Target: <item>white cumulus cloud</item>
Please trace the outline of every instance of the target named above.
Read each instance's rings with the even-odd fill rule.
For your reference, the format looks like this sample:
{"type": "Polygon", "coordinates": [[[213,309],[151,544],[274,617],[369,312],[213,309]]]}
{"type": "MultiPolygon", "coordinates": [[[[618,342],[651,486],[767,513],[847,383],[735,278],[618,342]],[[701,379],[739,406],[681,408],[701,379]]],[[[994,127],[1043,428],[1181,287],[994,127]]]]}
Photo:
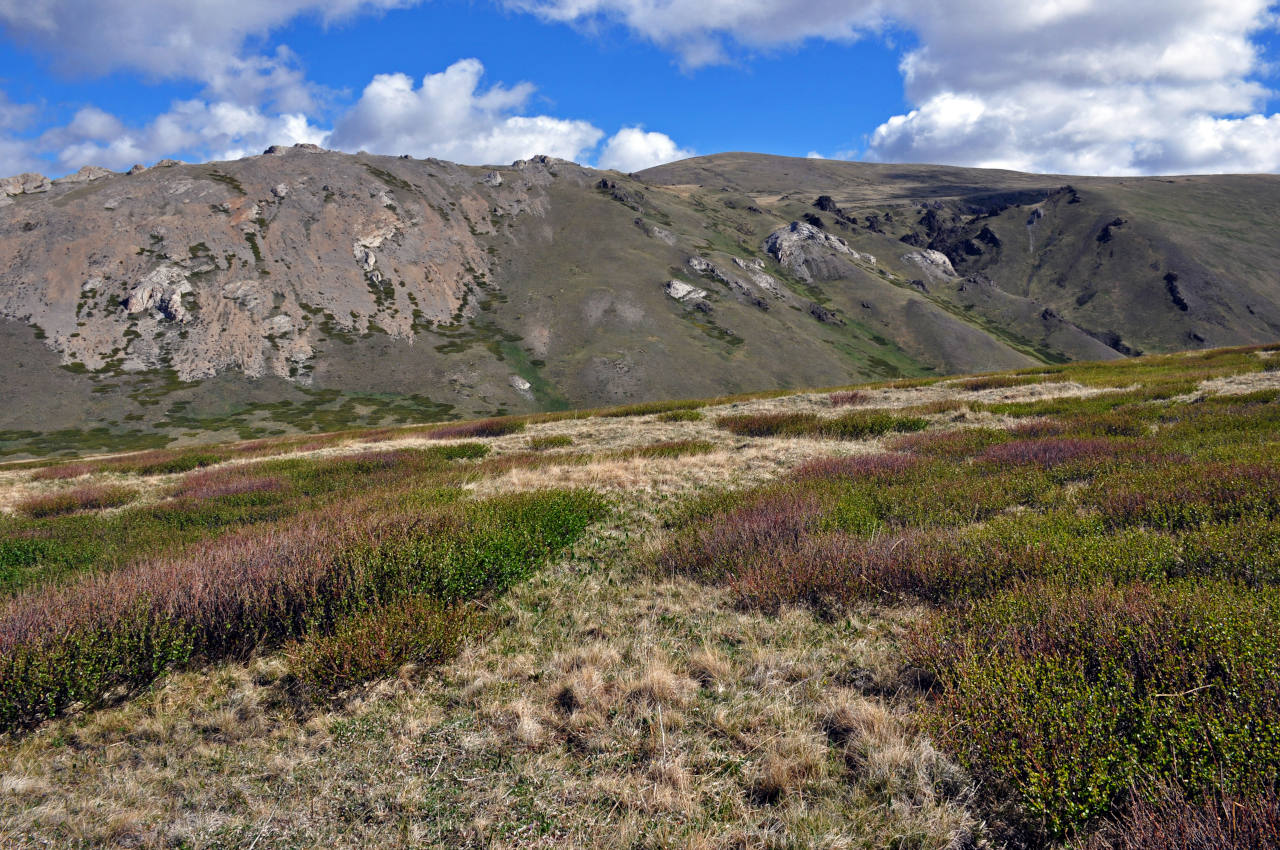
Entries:
{"type": "Polygon", "coordinates": [[[505,163],[540,153],[573,160],[594,147],[605,134],[587,121],[517,114],[525,107],[535,88],[525,82],[509,88],[496,84],[486,89],[479,88],[484,67],[477,59],[463,59],[441,72],[425,76],[417,87],[407,74],[379,74],[367,85],[357,103],[337,121],[329,144],[340,149],[435,157],[463,163],[505,163]]]}
{"type": "Polygon", "coordinates": [[[554,21],[587,25],[619,24],[676,53],[687,67],[727,60],[746,50],[794,45],[810,39],[847,41],[901,28],[914,34],[917,45],[901,58],[904,89],[912,110],[883,120],[857,154],[885,161],[930,161],[1053,171],[1099,173],[1280,170],[1280,116],[1264,113],[1270,92],[1256,78],[1267,71],[1255,34],[1277,24],[1269,0],[1055,0],[1031,4],[1020,0],[896,0],[568,0],[508,0],[506,4],[554,21]]]}
{"type": "Polygon", "coordinates": [[[329,24],[362,14],[415,5],[417,0],[155,0],[0,0],[0,27],[10,40],[50,56],[55,66],[67,73],[98,75],[123,70],[136,71],[155,78],[195,79],[207,85],[210,99],[256,104],[271,100],[281,112],[309,107],[314,93],[286,47],[260,54],[246,48],[246,43],[263,37],[300,16],[314,16],[329,24]]]}
{"type": "Polygon", "coordinates": [[[15,134],[27,128],[35,117],[38,109],[32,104],[22,104],[13,102],[4,91],[0,89],[0,175],[10,175],[34,169],[37,164],[34,146],[30,140],[15,134]]]}
{"type": "Polygon", "coordinates": [[[681,159],[689,158],[694,155],[693,151],[680,148],[672,138],[660,132],[647,132],[640,127],[627,127],[620,130],[604,144],[597,165],[603,169],[612,169],[624,172],[633,172],[681,159]]]}
{"type": "Polygon", "coordinates": [[[759,48],[799,42],[811,38],[851,41],[885,26],[887,3],[876,0],[504,0],[507,7],[529,12],[549,21],[595,25],[612,23],[624,25],[657,44],[675,50],[688,68],[726,61],[737,44],[759,48]]]}
{"type": "Polygon", "coordinates": [[[35,116],[36,110],[35,105],[14,103],[3,90],[0,90],[0,131],[12,131],[21,129],[27,126],[35,116]]]}
{"type": "Polygon", "coordinates": [[[206,102],[199,99],[175,102],[169,110],[142,127],[128,127],[115,116],[91,106],[80,110],[67,125],[47,130],[33,144],[53,157],[60,171],[72,171],[85,164],[93,164],[117,170],[127,168],[134,163],[148,163],[163,157],[186,153],[198,158],[233,159],[260,152],[269,144],[320,143],[328,137],[325,130],[313,126],[303,114],[267,114],[256,108],[227,102],[206,102]]]}
{"type": "Polygon", "coordinates": [[[1209,171],[1272,171],[1280,169],[1280,121],[1263,113],[1269,91],[1253,78],[1263,70],[1261,53],[1250,37],[1270,22],[1267,0],[1132,0],[1123,4],[1083,0],[1026,5],[1006,0],[983,0],[967,14],[948,14],[941,3],[921,3],[909,20],[921,43],[902,60],[905,90],[915,109],[883,122],[870,137],[868,155],[886,161],[938,161],[1075,173],[1145,173],[1209,171]]]}
{"type": "Polygon", "coordinates": [[[0,168],[33,167],[42,159],[45,170],[68,171],[89,163],[118,168],[163,157],[232,158],[259,151],[269,145],[307,141],[341,149],[434,156],[468,163],[505,162],[542,153],[574,160],[591,154],[605,134],[589,122],[527,112],[535,88],[530,84],[480,86],[484,70],[479,60],[465,59],[416,82],[404,73],[377,74],[348,108],[338,107],[339,95],[310,83],[289,47],[270,42],[272,32],[300,17],[312,16],[326,23],[412,5],[422,0],[149,0],[146,4],[127,0],[0,0],[0,32],[10,41],[48,56],[55,67],[70,75],[97,75],[115,72],[137,73],[145,79],[188,79],[204,85],[198,97],[172,103],[167,111],[136,127],[93,105],[80,109],[68,123],[21,137],[14,131],[34,110],[12,104],[0,94],[0,168]]]}
{"type": "MultiPolygon", "coordinates": [[[[37,162],[36,153],[55,164],[54,173],[72,171],[87,163],[119,169],[169,156],[203,159],[233,159],[258,153],[272,144],[311,143],[342,150],[435,157],[468,164],[505,163],[539,154],[580,161],[593,152],[605,133],[587,121],[520,114],[535,90],[531,84],[479,86],[484,70],[480,61],[466,58],[439,73],[426,75],[418,85],[407,74],[377,74],[352,106],[339,116],[332,129],[318,125],[305,112],[277,113],[251,104],[195,99],[174,102],[168,110],[142,126],[129,126],[116,116],[94,106],[81,108],[69,122],[26,140],[0,135],[0,174],[50,164],[37,162]]],[[[684,154],[666,135],[637,133],[649,144],[630,148],[631,157],[646,155],[655,163],[666,153],[675,158],[684,154]]],[[[12,119],[6,118],[6,101],[0,100],[0,130],[28,113],[14,106],[12,119]]]]}

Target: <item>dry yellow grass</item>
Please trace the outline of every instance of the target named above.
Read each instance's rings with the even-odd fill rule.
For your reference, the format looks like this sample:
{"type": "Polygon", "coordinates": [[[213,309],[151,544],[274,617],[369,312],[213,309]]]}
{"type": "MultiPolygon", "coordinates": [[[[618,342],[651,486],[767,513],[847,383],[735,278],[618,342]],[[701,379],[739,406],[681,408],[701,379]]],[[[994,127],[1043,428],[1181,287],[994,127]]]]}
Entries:
{"type": "Polygon", "coordinates": [[[1267,390],[1280,389],[1280,372],[1256,372],[1213,379],[1202,382],[1196,392],[1192,394],[1192,398],[1210,395],[1238,395],[1267,390]]]}
{"type": "MultiPolygon", "coordinates": [[[[746,413],[809,412],[828,417],[843,411],[833,408],[826,391],[729,402],[704,408],[702,421],[664,422],[656,416],[570,419],[530,425],[524,432],[484,440],[493,457],[526,452],[532,437],[567,436],[573,441],[571,447],[544,452],[547,457],[594,455],[674,440],[697,439],[711,442],[724,451],[713,460],[699,463],[704,469],[727,461],[729,453],[744,446],[743,440],[715,427],[714,420],[719,415],[746,413]]],[[[928,386],[863,390],[867,397],[856,409],[912,409],[950,427],[970,425],[1005,427],[1012,420],[964,408],[963,403],[1015,402],[1090,395],[1121,390],[1089,387],[1069,381],[972,392],[967,392],[948,382],[928,386]]],[[[562,480],[606,490],[642,486],[664,490],[688,489],[670,478],[671,469],[696,461],[683,457],[676,463],[647,460],[595,462],[575,471],[564,469],[562,480]]],[[[832,449],[831,443],[792,441],[790,446],[768,445],[761,449],[754,440],[746,458],[731,460],[729,476],[745,473],[750,481],[760,480],[757,475],[790,467],[797,458],[821,443],[825,452],[832,449]],[[769,457],[784,457],[780,463],[770,463],[769,457]]],[[[278,456],[322,458],[378,450],[437,446],[444,442],[410,434],[371,442],[357,440],[307,451],[289,451],[278,456]]],[[[0,513],[11,514],[22,499],[53,491],[70,483],[34,480],[30,470],[0,470],[0,513]]],[[[105,481],[127,484],[141,490],[137,504],[158,502],[183,474],[145,476],[99,473],[75,480],[79,483],[105,481]]],[[[1280,385],[1276,372],[1207,381],[1199,392],[1245,392],[1280,385]]],[[[536,475],[522,483],[514,472],[511,485],[528,490],[531,480],[554,481],[554,476],[536,475]]],[[[264,457],[231,459],[222,466],[260,462],[264,457]]],[[[866,451],[875,447],[836,446],[835,451],[866,451]]],[[[478,492],[490,492],[491,485],[483,482],[478,492]]],[[[561,486],[551,482],[539,486],[561,486]]]]}
{"type": "MultiPolygon", "coordinates": [[[[11,846],[260,847],[611,847],[880,846],[894,836],[910,836],[914,846],[942,848],[975,828],[961,788],[921,792],[918,781],[877,785],[855,770],[822,721],[832,689],[840,682],[880,677],[892,689],[892,641],[913,612],[868,610],[831,624],[797,609],[776,617],[736,610],[719,590],[653,575],[645,555],[661,542],[660,518],[667,496],[712,483],[737,483],[729,451],[720,461],[690,475],[683,487],[636,488],[616,521],[566,561],[518,588],[495,607],[498,632],[434,671],[403,670],[400,677],[359,690],[322,711],[304,708],[292,698],[287,653],[169,678],[149,692],[119,706],[51,723],[26,738],[0,745],[0,845],[11,846]]],[[[815,450],[796,441],[767,441],[778,455],[766,464],[764,449],[746,453],[767,477],[815,450]]],[[[893,753],[928,753],[903,725],[893,753]]]]}

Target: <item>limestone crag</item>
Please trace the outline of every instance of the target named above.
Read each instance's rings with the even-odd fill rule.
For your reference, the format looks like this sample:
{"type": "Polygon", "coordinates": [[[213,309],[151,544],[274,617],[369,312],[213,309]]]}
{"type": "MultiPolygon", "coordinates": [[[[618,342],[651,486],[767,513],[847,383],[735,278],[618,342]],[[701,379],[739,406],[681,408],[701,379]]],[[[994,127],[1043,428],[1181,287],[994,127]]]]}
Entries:
{"type": "Polygon", "coordinates": [[[700,276],[721,283],[742,303],[750,304],[762,310],[769,310],[768,302],[761,296],[766,295],[779,300],[787,300],[787,294],[776,280],[763,271],[763,261],[756,259],[759,265],[748,265],[738,257],[732,258],[735,264],[747,274],[746,280],[726,270],[708,259],[696,255],[687,261],[687,265],[700,276]]]}
{"type": "Polygon", "coordinates": [[[759,258],[753,258],[749,260],[744,260],[739,257],[734,257],[733,262],[741,269],[755,285],[773,297],[781,300],[786,298],[786,291],[777,280],[765,272],[764,262],[759,258]]]}
{"type": "Polygon", "coordinates": [[[471,315],[481,286],[497,287],[486,236],[518,232],[512,239],[550,238],[536,222],[549,210],[547,191],[558,171],[582,170],[574,164],[538,157],[507,169],[474,169],[443,162],[331,153],[312,146],[295,146],[232,162],[191,165],[171,160],[118,175],[92,166],[54,182],[33,173],[0,180],[0,316],[38,326],[66,364],[81,364],[89,370],[173,368],[182,380],[197,380],[231,369],[252,377],[271,375],[307,382],[316,344],[333,333],[366,334],[374,327],[397,339],[411,340],[418,328],[471,315]],[[181,326],[181,333],[165,333],[165,327],[181,326]]]}
{"type": "Polygon", "coordinates": [[[52,181],[42,175],[35,173],[24,173],[19,175],[0,179],[0,193],[7,196],[27,195],[47,192],[53,185],[52,181]]]}
{"type": "MultiPolygon", "coordinates": [[[[193,289],[182,270],[175,266],[166,265],[156,268],[148,274],[131,290],[122,303],[124,311],[131,316],[153,309],[165,319],[182,324],[191,321],[192,315],[182,302],[183,296],[191,294],[193,289]]],[[[97,283],[92,289],[97,289],[97,283]]]]}
{"type": "Polygon", "coordinates": [[[86,165],[73,174],[58,178],[51,182],[55,185],[61,185],[71,183],[85,183],[111,176],[115,173],[99,166],[86,165]]]}
{"type": "Polygon", "coordinates": [[[874,265],[875,257],[854,250],[842,239],[806,222],[794,221],[787,226],[771,233],[764,242],[764,250],[778,260],[779,264],[803,281],[810,282],[816,277],[820,279],[836,279],[847,275],[853,260],[874,265]]]}
{"type": "Polygon", "coordinates": [[[678,240],[677,236],[669,230],[656,225],[648,221],[642,217],[635,217],[634,224],[649,237],[665,244],[673,247],[677,244],[678,240]]]}
{"type": "Polygon", "coordinates": [[[678,301],[697,300],[705,298],[708,294],[706,290],[700,289],[689,284],[678,280],[670,280],[664,286],[665,290],[669,296],[678,301]]]}
{"type": "Polygon", "coordinates": [[[957,277],[957,274],[949,258],[942,252],[925,248],[902,256],[903,260],[920,268],[930,279],[940,281],[957,277]]]}

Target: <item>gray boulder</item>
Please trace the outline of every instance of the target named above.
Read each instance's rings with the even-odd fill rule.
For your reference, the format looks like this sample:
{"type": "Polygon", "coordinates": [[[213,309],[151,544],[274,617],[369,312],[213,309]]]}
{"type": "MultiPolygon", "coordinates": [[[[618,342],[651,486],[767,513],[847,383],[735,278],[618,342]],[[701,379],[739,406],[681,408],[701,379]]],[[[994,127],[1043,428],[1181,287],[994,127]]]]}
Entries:
{"type": "Polygon", "coordinates": [[[24,173],[16,176],[5,178],[0,178],[0,193],[10,196],[47,192],[52,187],[52,182],[47,178],[37,173],[24,173]]]}
{"type": "Polygon", "coordinates": [[[114,172],[98,166],[86,165],[73,174],[64,176],[54,180],[52,182],[59,185],[64,184],[85,183],[113,175],[114,172]]]}

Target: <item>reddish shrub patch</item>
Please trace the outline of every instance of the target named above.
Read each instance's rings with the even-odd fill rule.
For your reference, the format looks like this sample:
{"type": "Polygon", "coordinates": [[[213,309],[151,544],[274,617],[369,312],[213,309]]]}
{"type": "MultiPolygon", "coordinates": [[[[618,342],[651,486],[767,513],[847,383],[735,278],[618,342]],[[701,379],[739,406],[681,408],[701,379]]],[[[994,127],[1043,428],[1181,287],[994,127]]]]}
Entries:
{"type": "Polygon", "coordinates": [[[1070,432],[1070,427],[1064,420],[1049,418],[1042,418],[1020,423],[1009,429],[1009,433],[1017,437],[1032,439],[1062,436],[1070,432]]]}
{"type": "Polygon", "coordinates": [[[244,470],[228,469],[203,471],[189,474],[174,488],[171,495],[177,498],[200,500],[232,496],[240,496],[261,493],[274,493],[282,491],[286,485],[280,477],[245,474],[244,470]]]}
{"type": "Polygon", "coordinates": [[[957,386],[964,390],[973,392],[991,389],[1010,388],[1043,382],[1045,375],[992,375],[977,377],[959,382],[957,386]]]}
{"type": "Polygon", "coordinates": [[[842,391],[832,392],[828,397],[830,404],[835,407],[846,406],[851,406],[863,403],[871,399],[870,394],[862,391],[854,390],[849,391],[842,391]]]}
{"type": "Polygon", "coordinates": [[[919,417],[895,415],[876,411],[854,411],[836,417],[824,418],[812,413],[766,413],[723,416],[716,420],[717,426],[742,436],[759,437],[777,436],[786,437],[798,437],[803,436],[832,439],[864,439],[892,432],[908,432],[921,430],[928,426],[928,421],[919,417]]]}
{"type": "Polygon", "coordinates": [[[792,475],[794,479],[800,481],[852,479],[856,480],[867,479],[883,480],[897,478],[919,467],[920,459],[911,455],[894,452],[818,459],[807,462],[796,468],[792,475]]]}
{"type": "Polygon", "coordinates": [[[64,480],[83,476],[98,471],[99,465],[91,462],[75,462],[40,468],[34,471],[31,477],[36,480],[64,480]]]}
{"type": "Polygon", "coordinates": [[[997,464],[1032,465],[1048,468],[1075,462],[1099,462],[1113,459],[1122,454],[1131,454],[1140,448],[1151,449],[1150,444],[1140,447],[1131,442],[1121,442],[1100,438],[1060,438],[1062,439],[1017,440],[990,446],[978,456],[978,460],[997,464]]]}
{"type": "Polygon", "coordinates": [[[817,527],[827,505],[817,494],[800,490],[781,488],[757,493],[746,503],[680,537],[661,554],[659,563],[667,570],[714,580],[737,574],[746,562],[768,557],[785,546],[795,546],[817,527]]]}
{"type": "Polygon", "coordinates": [[[1102,828],[1084,845],[1083,850],[1237,850],[1266,850],[1280,846],[1280,796],[1273,792],[1250,799],[1214,793],[1202,801],[1189,801],[1175,788],[1162,791],[1156,803],[1141,797],[1133,802],[1125,813],[1102,828]]]}
{"type": "Polygon", "coordinates": [[[757,414],[741,414],[722,416],[716,419],[716,425],[737,435],[751,437],[796,436],[807,433],[819,422],[819,417],[812,413],[761,413],[757,414]]]}
{"type": "Polygon", "coordinates": [[[232,534],[172,558],[159,559],[59,587],[48,587],[15,597],[0,605],[0,731],[26,727],[79,702],[92,704],[113,687],[145,684],[167,669],[195,660],[242,657],[256,648],[328,630],[350,617],[411,596],[429,596],[445,606],[503,589],[580,535],[606,509],[598,496],[574,491],[546,491],[435,509],[434,513],[388,514],[373,502],[334,506],[275,525],[232,534]]]}
{"type": "Polygon", "coordinates": [[[90,484],[54,493],[30,497],[18,503],[17,508],[20,512],[34,518],[48,517],[77,512],[115,507],[127,504],[136,498],[137,493],[134,489],[118,485],[94,485],[90,484]]]}
{"type": "Polygon", "coordinates": [[[1110,474],[1096,480],[1086,495],[1087,502],[1098,508],[1108,521],[1117,526],[1143,525],[1174,530],[1196,527],[1209,522],[1233,521],[1252,516],[1268,518],[1280,515],[1280,467],[1257,464],[1205,464],[1185,467],[1171,467],[1126,474],[1110,474]]]}
{"type": "Polygon", "coordinates": [[[975,428],[912,434],[896,438],[888,446],[891,450],[947,459],[956,460],[971,456],[990,446],[1009,440],[1007,432],[986,428],[975,428]]]}
{"type": "Polygon", "coordinates": [[[525,421],[516,419],[493,418],[434,428],[423,435],[429,439],[492,438],[520,432],[525,429],[525,421]]]}

